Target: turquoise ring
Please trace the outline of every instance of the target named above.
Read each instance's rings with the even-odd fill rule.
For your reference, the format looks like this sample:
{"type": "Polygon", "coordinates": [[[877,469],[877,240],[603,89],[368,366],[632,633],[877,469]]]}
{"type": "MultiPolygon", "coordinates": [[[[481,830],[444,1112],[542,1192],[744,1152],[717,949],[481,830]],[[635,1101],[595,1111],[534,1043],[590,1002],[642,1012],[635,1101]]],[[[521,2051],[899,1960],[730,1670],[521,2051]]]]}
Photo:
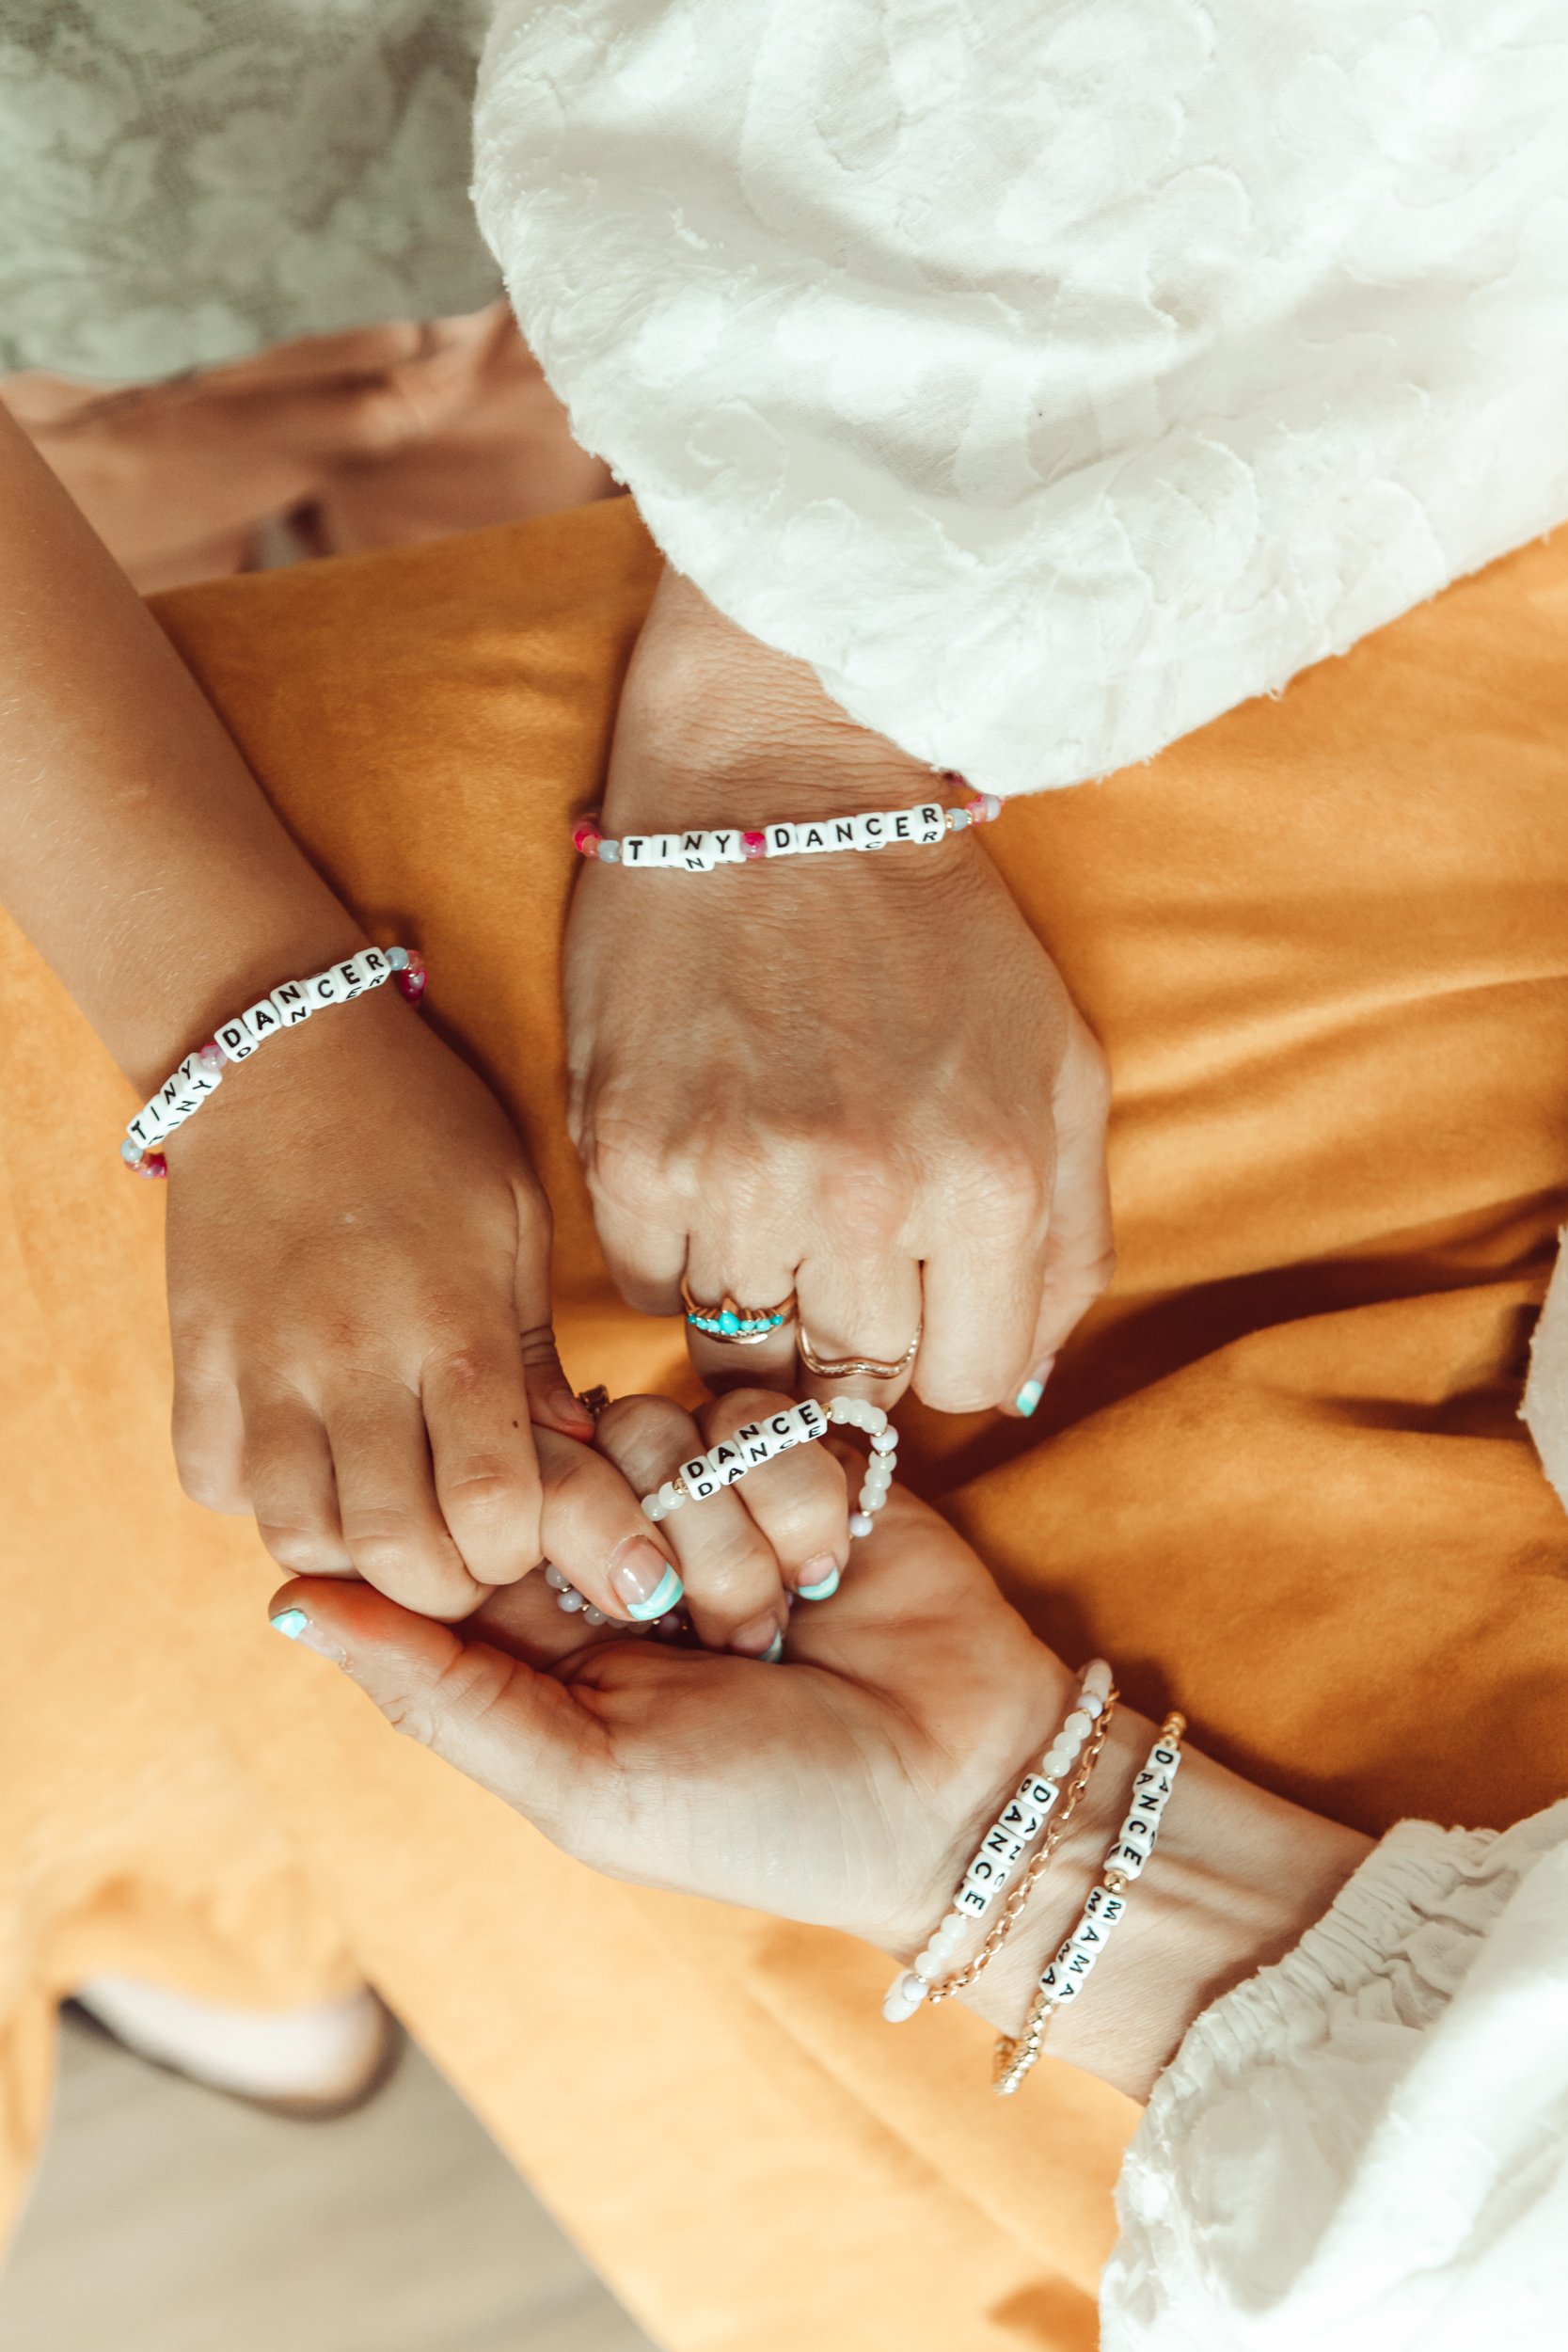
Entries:
{"type": "Polygon", "coordinates": [[[765,1308],[740,1306],[727,1292],[718,1305],[696,1300],[683,1277],[681,1292],[689,1327],[724,1344],[752,1346],[795,1319],[798,1308],[793,1291],[783,1302],[765,1308]]]}

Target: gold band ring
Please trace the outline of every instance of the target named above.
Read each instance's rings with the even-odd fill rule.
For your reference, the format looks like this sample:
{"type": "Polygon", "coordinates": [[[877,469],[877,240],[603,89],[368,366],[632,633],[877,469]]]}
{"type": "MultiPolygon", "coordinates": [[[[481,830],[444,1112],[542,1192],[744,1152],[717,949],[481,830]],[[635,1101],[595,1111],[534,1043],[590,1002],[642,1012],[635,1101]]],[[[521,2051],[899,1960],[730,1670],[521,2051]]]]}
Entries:
{"type": "Polygon", "coordinates": [[[831,1380],[860,1378],[892,1380],[899,1377],[913,1364],[923,1335],[923,1320],[901,1358],[895,1363],[859,1359],[827,1359],[817,1357],[802,1324],[797,1334],[798,1352],[803,1364],[816,1377],[831,1380]]]}
{"type": "Polygon", "coordinates": [[[688,1326],[719,1343],[736,1346],[751,1346],[762,1343],[794,1319],[798,1309],[794,1291],[775,1306],[761,1308],[740,1306],[727,1292],[717,1306],[701,1302],[694,1298],[684,1276],[680,1286],[688,1326]]]}

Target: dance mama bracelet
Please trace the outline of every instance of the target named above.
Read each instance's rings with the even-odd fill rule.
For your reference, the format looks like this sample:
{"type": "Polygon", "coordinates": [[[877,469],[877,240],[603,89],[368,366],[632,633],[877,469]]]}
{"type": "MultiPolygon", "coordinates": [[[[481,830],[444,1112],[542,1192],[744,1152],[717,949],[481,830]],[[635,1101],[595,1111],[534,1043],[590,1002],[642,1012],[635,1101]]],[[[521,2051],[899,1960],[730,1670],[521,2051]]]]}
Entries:
{"type": "MultiPolygon", "coordinates": [[[[883,1409],[859,1397],[834,1397],[825,1408],[812,1400],[744,1425],[704,1454],[685,1462],[672,1479],[642,1499],[642,1511],[656,1524],[689,1502],[700,1502],[733,1486],[756,1468],[798,1445],[825,1438],[832,1426],[858,1427],[869,1436],[871,1455],[848,1529],[852,1540],[870,1534],[876,1515],[887,1499],[896,1463],[897,1435],[883,1409]]],[[[581,1611],[587,1623],[596,1626],[608,1622],[605,1613],[594,1608],[557,1568],[546,1572],[563,1613],[581,1611]]],[[[837,1575],[816,1586],[800,1589],[799,1598],[827,1599],[837,1587],[837,1575]]],[[[678,1630],[678,1618],[673,1609],[659,1615],[660,1630],[678,1630]]],[[[782,1636],[777,1648],[768,1655],[769,1661],[782,1650],[782,1636]]]]}
{"type": "Polygon", "coordinates": [[[1166,1718],[1135,1782],[1128,1813],[1104,1856],[1100,1883],[1089,1890],[1077,1922],[1042,1972],[1022,2032],[1015,2042],[1003,2037],[997,2047],[993,2087],[1002,2097],[1014,2094],[1037,2059],[1054,2010],[1078,1996],[1126,1909],[1130,1886],[1140,1876],[1156,1842],[1160,1824],[1180,1764],[1186,1720],[1178,1712],[1166,1718]]]}
{"type": "Polygon", "coordinates": [[[151,1179],[167,1175],[166,1159],[157,1147],[191,1116],[222,1081],[228,1065],[246,1059],[276,1033],[298,1025],[327,1006],[349,1002],[394,978],[406,999],[418,1004],[426,988],[426,967],[417,951],[395,946],[384,950],[371,946],[307,979],[285,982],[217,1029],[214,1037],[194,1051],[128,1124],[119,1154],[134,1173],[151,1179]]]}
{"type": "Polygon", "coordinates": [[[870,851],[902,844],[929,846],[969,827],[995,820],[1004,806],[999,796],[983,792],[954,808],[933,801],[903,809],[830,818],[800,823],[774,822],[758,829],[730,828],[613,838],[604,835],[596,811],[578,822],[572,835],[574,847],[585,857],[633,867],[708,872],[720,866],[791,856],[847,850],[870,851]]]}

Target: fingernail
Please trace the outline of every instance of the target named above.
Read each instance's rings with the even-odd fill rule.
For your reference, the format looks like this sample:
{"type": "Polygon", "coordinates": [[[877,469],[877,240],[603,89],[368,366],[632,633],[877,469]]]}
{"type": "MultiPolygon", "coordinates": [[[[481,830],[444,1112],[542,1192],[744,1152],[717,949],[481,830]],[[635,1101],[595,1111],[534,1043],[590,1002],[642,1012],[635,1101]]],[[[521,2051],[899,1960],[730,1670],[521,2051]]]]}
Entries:
{"type": "Polygon", "coordinates": [[[769,1663],[781,1661],[784,1655],[784,1640],[783,1632],[779,1630],[768,1648],[759,1655],[758,1662],[769,1663]]]}
{"type": "Polygon", "coordinates": [[[1032,1416],[1041,1400],[1044,1391],[1044,1382],[1032,1378],[1026,1380],[1019,1391],[1015,1400],[1016,1411],[1024,1418],[1032,1416]]]}
{"type": "Polygon", "coordinates": [[[289,1608],[269,1618],[270,1625],[287,1639],[329,1659],[340,1666],[347,1665],[346,1654],[340,1645],[312,1623],[300,1608],[289,1608]]]}
{"type": "Polygon", "coordinates": [[[631,1618],[639,1622],[651,1621],[672,1611],[683,1597],[683,1581],[657,1548],[644,1537],[628,1537],[611,1561],[610,1571],[610,1583],[631,1618]]]}
{"type": "Polygon", "coordinates": [[[805,1564],[795,1589],[798,1597],[810,1601],[827,1599],[838,1589],[841,1572],[837,1562],[832,1554],[822,1554],[805,1564]]]}
{"type": "Polygon", "coordinates": [[[731,1636],[728,1646],[734,1654],[768,1660],[782,1655],[783,1640],[776,1610],[769,1610],[747,1622],[731,1636]]]}
{"type": "Polygon", "coordinates": [[[549,1408],[556,1420],[592,1431],[595,1425],[594,1416],[576,1392],[563,1383],[550,1391],[548,1399],[549,1408]]]}

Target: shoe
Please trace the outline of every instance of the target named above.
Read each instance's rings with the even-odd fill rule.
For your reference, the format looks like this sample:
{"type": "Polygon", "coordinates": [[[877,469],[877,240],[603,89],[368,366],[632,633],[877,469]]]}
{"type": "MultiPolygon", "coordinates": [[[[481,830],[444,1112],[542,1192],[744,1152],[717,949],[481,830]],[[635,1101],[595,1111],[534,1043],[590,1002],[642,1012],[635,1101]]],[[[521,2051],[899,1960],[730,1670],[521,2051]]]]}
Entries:
{"type": "Polygon", "coordinates": [[[268,2112],[300,2121],[328,2121],[350,2114],[368,2103],[388,2081],[402,2054],[403,2032],[380,2000],[368,1988],[304,2009],[272,2012],[226,2008],[130,1978],[103,1974],[80,1985],[67,2010],[154,2065],[268,2112]]]}

